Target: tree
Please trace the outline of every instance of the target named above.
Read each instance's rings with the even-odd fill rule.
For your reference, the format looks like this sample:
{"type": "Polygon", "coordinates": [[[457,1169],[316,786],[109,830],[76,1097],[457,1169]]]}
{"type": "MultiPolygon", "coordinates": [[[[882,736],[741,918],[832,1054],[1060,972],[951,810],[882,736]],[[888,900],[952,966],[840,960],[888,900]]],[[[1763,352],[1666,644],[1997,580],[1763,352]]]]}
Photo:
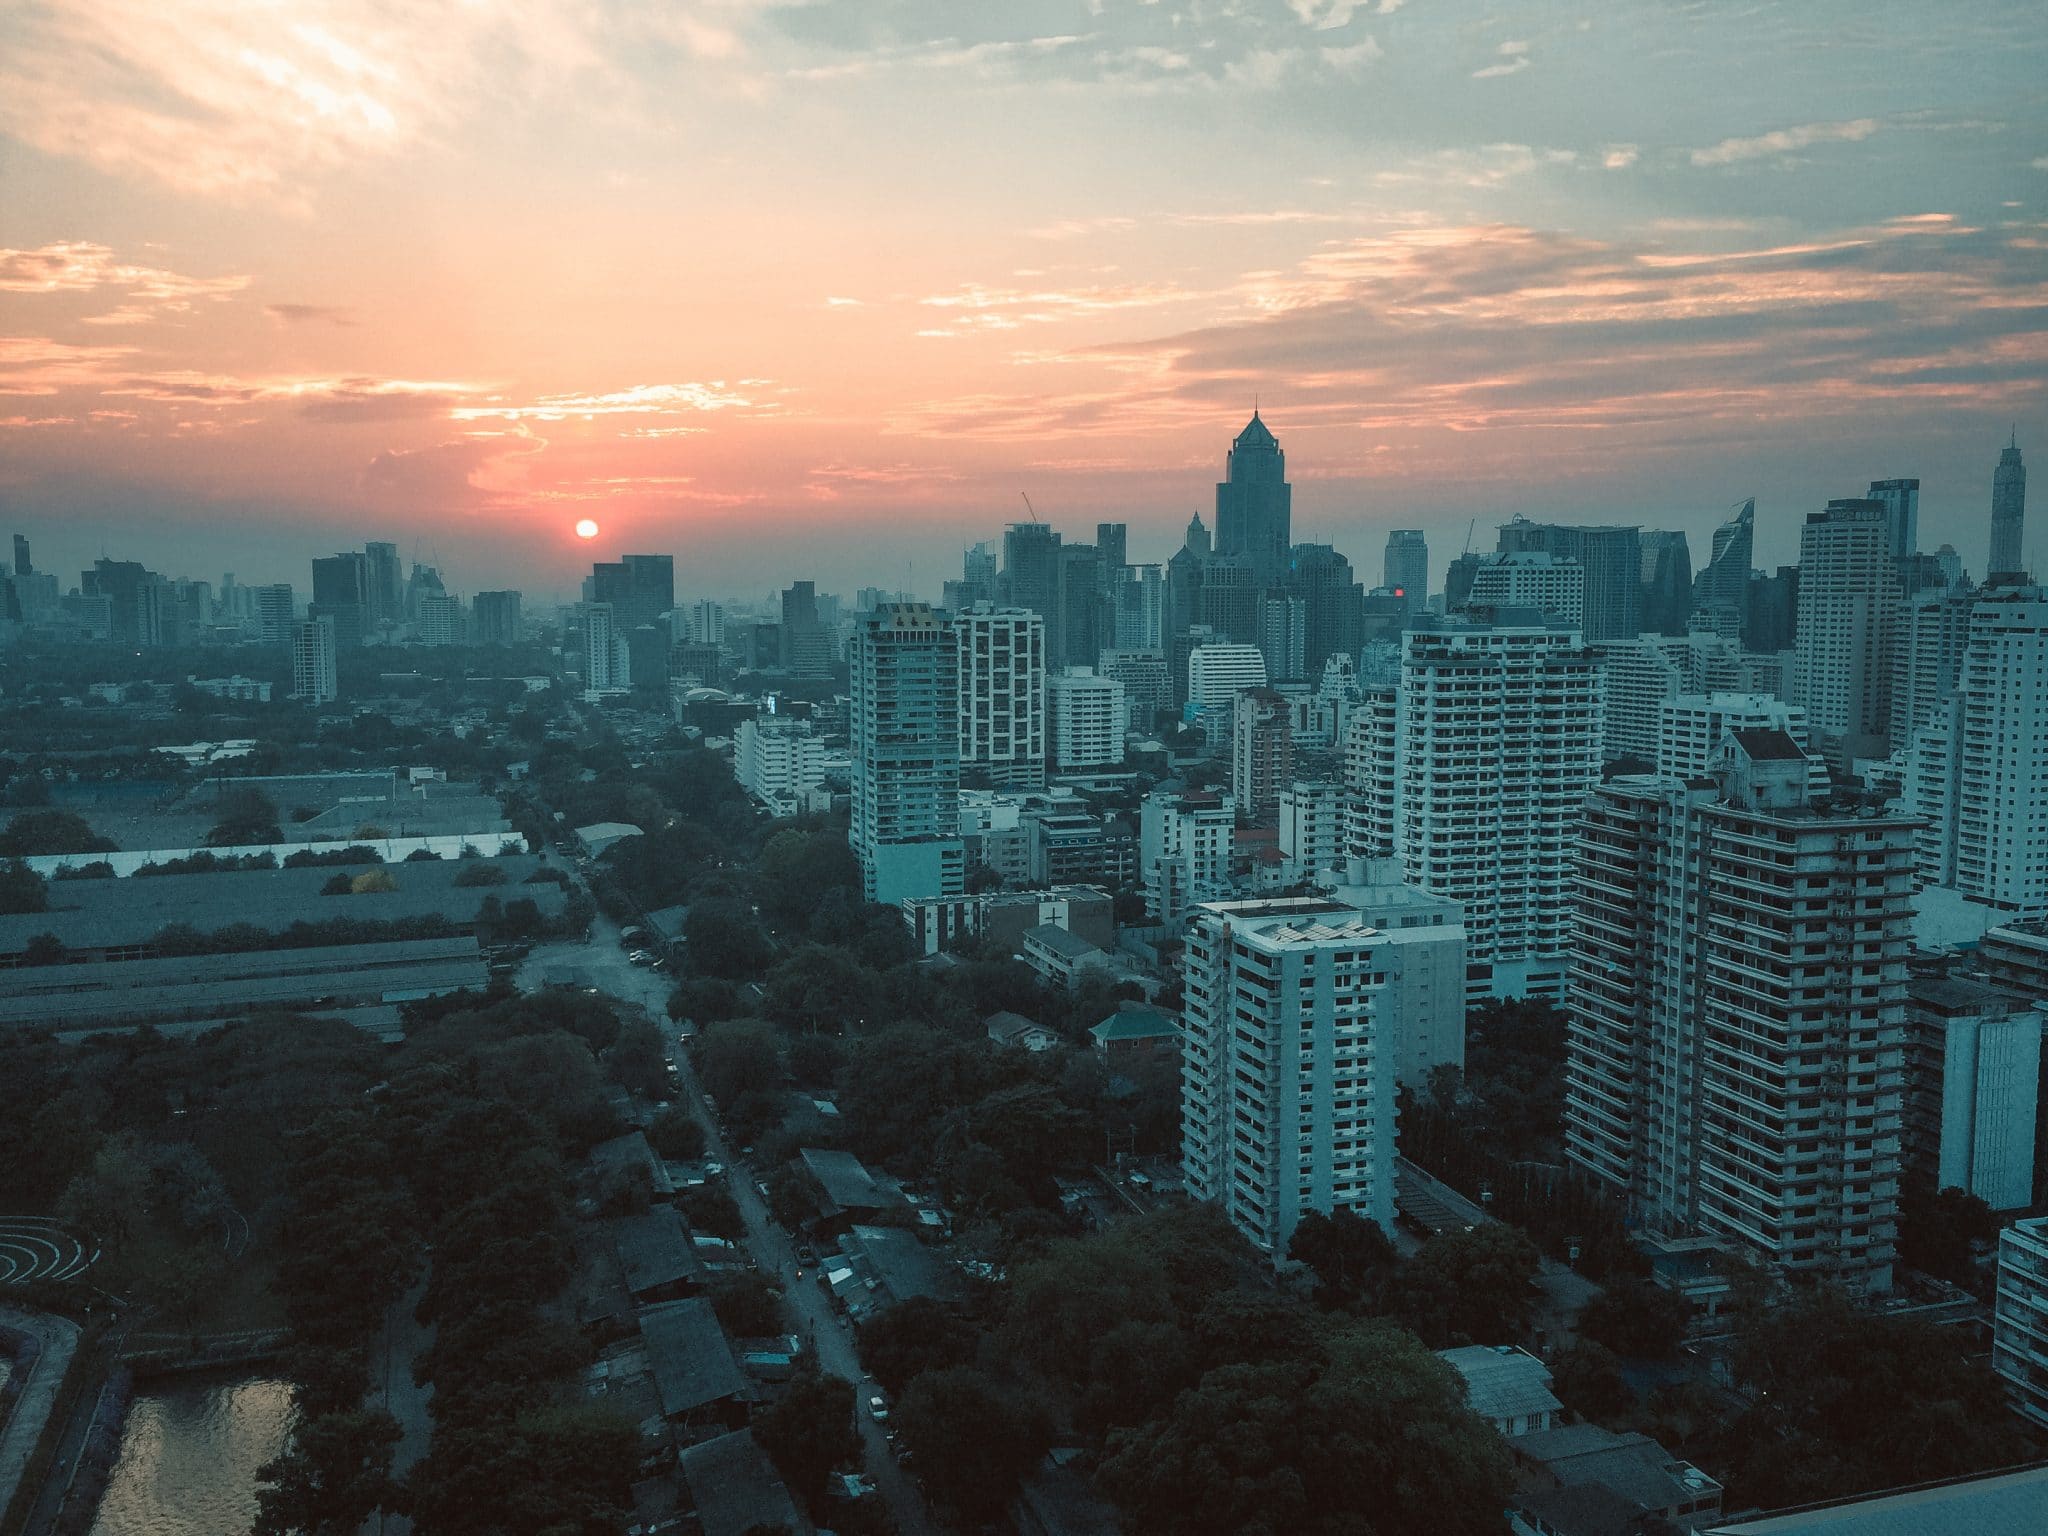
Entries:
{"type": "Polygon", "coordinates": [[[992,1521],[1002,1514],[1024,1477],[1043,1457],[1051,1441],[1051,1420],[1043,1406],[1022,1385],[1003,1382],[969,1366],[929,1371],[913,1380],[896,1405],[894,1415],[899,1434],[923,1470],[924,1485],[935,1500],[968,1521],[992,1521]]]}
{"type": "Polygon", "coordinates": [[[22,964],[29,967],[55,965],[64,963],[70,951],[54,934],[45,932],[31,937],[23,948],[22,964]]]}
{"type": "Polygon", "coordinates": [[[1307,1266],[1317,1277],[1319,1294],[1339,1304],[1347,1304],[1381,1285],[1400,1260],[1392,1244],[1378,1225],[1350,1208],[1338,1208],[1328,1215],[1313,1211],[1301,1217],[1290,1240],[1288,1257],[1307,1266]]]}
{"type": "Polygon", "coordinates": [[[47,881],[19,858],[10,858],[0,863],[0,915],[23,915],[43,912],[47,905],[47,881]]]}
{"type": "Polygon", "coordinates": [[[1431,1237],[1403,1270],[1395,1287],[1395,1313],[1436,1348],[1459,1342],[1495,1344],[1514,1341],[1526,1330],[1532,1302],[1532,1284],[1540,1266],[1540,1253],[1524,1233],[1503,1223],[1489,1221],[1470,1230],[1448,1232],[1431,1237]]]}
{"type": "Polygon", "coordinates": [[[1999,1230],[1998,1219],[1984,1200],[1953,1186],[1934,1191],[1926,1179],[1911,1179],[1902,1188],[1899,1209],[1899,1259],[1907,1268],[1966,1287],[1977,1277],[1972,1260],[1973,1244],[1996,1242],[1999,1230]]]}
{"type": "Polygon", "coordinates": [[[721,1325],[732,1336],[759,1338],[779,1335],[785,1326],[780,1293],[761,1273],[747,1270],[732,1270],[715,1275],[707,1291],[721,1325]]]}
{"type": "Polygon", "coordinates": [[[1622,1357],[1661,1360],[1673,1357],[1682,1343],[1692,1307],[1681,1295],[1643,1279],[1632,1277],[1615,1280],[1584,1306],[1577,1320],[1576,1331],[1584,1338],[1595,1340],[1622,1357]]]}
{"type": "Polygon", "coordinates": [[[399,1509],[399,1489],[391,1474],[393,1455],[402,1433],[393,1416],[379,1410],[356,1410],[309,1416],[297,1423],[286,1451],[259,1469],[258,1510],[252,1529],[253,1536],[352,1536],[377,1509],[399,1509]]]}
{"type": "Polygon", "coordinates": [[[860,1326],[857,1341],[861,1363],[890,1393],[900,1395],[914,1378],[925,1372],[973,1364],[982,1333],[955,1310],[931,1298],[919,1297],[900,1302],[860,1326]]]}
{"type": "Polygon", "coordinates": [[[1621,1371],[1619,1360],[1611,1350],[1592,1340],[1580,1340],[1557,1351],[1549,1363],[1555,1394],[1563,1404],[1585,1418],[1604,1423],[1620,1417],[1634,1405],[1635,1395],[1621,1371]]]}
{"type": "Polygon", "coordinates": [[[0,857],[17,858],[76,853],[93,853],[117,851],[114,843],[98,835],[82,817],[66,811],[42,809],[23,811],[12,817],[0,835],[0,857]]]}
{"type": "Polygon", "coordinates": [[[698,1121],[685,1110],[673,1106],[663,1110],[647,1125],[646,1132],[650,1143],[658,1155],[666,1160],[685,1161],[701,1157],[706,1147],[705,1135],[698,1121]]]}
{"type": "Polygon", "coordinates": [[[771,1027],[757,1020],[725,1021],[702,1031],[697,1038],[695,1062],[702,1088],[723,1107],[732,1105],[745,1093],[770,1091],[780,1086],[781,1068],[777,1037],[771,1027]]]}
{"type": "Polygon", "coordinates": [[[1497,1435],[1467,1407],[1458,1375],[1402,1329],[1376,1321],[1356,1323],[1331,1334],[1321,1358],[1220,1366],[1178,1397],[1167,1417],[1111,1434],[1098,1480],[1123,1509],[1134,1536],[1349,1536],[1362,1530],[1423,1531],[1459,1536],[1499,1533],[1510,1488],[1508,1456],[1497,1435]]]}
{"type": "Polygon", "coordinates": [[[453,886],[467,888],[497,886],[508,883],[508,877],[503,866],[480,859],[463,863],[453,880],[453,886]]]}
{"type": "Polygon", "coordinates": [[[814,1507],[824,1498],[828,1476],[836,1466],[859,1457],[860,1442],[854,1419],[855,1396],[852,1384],[832,1374],[806,1374],[796,1379],[773,1406],[755,1418],[752,1427],[757,1441],[800,1500],[814,1507]]]}
{"type": "Polygon", "coordinates": [[[207,834],[207,846],[220,847],[283,842],[276,806],[267,794],[252,786],[238,786],[220,794],[216,802],[217,821],[207,834]]]}
{"type": "Polygon", "coordinates": [[[690,965],[698,975],[745,981],[759,975],[774,953],[757,917],[739,902],[713,899],[693,903],[685,920],[684,931],[690,965]]]}
{"type": "Polygon", "coordinates": [[[610,1080],[642,1098],[660,1098],[667,1092],[667,1059],[664,1042],[659,1031],[651,1022],[635,1017],[622,1022],[615,1040],[606,1056],[606,1070],[610,1080]]]}

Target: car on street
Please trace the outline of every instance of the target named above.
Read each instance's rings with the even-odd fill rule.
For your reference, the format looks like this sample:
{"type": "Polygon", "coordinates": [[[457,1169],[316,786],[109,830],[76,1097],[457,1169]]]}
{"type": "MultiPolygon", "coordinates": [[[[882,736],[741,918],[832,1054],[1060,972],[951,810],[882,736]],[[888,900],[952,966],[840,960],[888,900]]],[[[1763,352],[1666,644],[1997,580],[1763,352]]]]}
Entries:
{"type": "Polygon", "coordinates": [[[885,1424],[889,1417],[889,1408],[884,1397],[878,1393],[869,1395],[867,1399],[867,1408],[872,1419],[878,1424],[885,1424]]]}

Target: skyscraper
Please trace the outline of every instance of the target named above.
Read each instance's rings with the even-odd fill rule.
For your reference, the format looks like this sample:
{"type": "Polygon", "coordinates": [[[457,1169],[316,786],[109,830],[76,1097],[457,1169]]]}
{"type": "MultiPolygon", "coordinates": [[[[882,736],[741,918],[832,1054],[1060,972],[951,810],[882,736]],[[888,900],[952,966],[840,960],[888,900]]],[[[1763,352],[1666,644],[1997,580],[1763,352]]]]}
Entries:
{"type": "Polygon", "coordinates": [[[591,602],[583,606],[584,677],[585,689],[593,691],[609,691],[630,687],[630,660],[625,637],[618,627],[616,609],[608,602],[591,602]]]}
{"type": "Polygon", "coordinates": [[[1353,723],[1383,737],[1365,749],[1347,743],[1347,787],[1370,803],[1358,825],[1356,853],[1398,855],[1411,882],[1427,892],[1464,903],[1473,978],[1501,995],[1555,995],[1561,989],[1571,881],[1569,842],[1580,799],[1599,781],[1602,751],[1601,688],[1595,661],[1574,630],[1531,611],[1503,610],[1491,625],[1418,614],[1404,633],[1399,687],[1393,711],[1364,710],[1353,723]],[[1391,783],[1359,784],[1349,768],[1353,761],[1390,774],[1391,783]]]}
{"type": "MultiPolygon", "coordinates": [[[[1363,590],[1348,559],[1329,544],[1298,544],[1291,551],[1290,589],[1299,596],[1304,606],[1303,676],[1318,677],[1331,656],[1344,655],[1354,660],[1363,641],[1363,590]]],[[[1421,555],[1426,581],[1426,550],[1421,555]]]]}
{"type": "Polygon", "coordinates": [[[674,608],[673,555],[627,554],[615,562],[600,562],[593,565],[591,599],[611,604],[623,631],[653,623],[674,608]]]}
{"type": "Polygon", "coordinates": [[[372,541],[365,544],[365,630],[400,622],[406,615],[404,611],[405,589],[401,559],[395,542],[372,541]]]}
{"type": "Polygon", "coordinates": [[[795,582],[781,594],[781,621],[779,631],[779,664],[794,676],[809,678],[831,677],[833,670],[832,640],[821,620],[814,581],[803,580],[795,582]]]}
{"type": "Polygon", "coordinates": [[[1073,667],[1048,678],[1046,685],[1050,754],[1062,773],[1117,767],[1124,761],[1125,695],[1123,682],[1089,668],[1073,667]]]}
{"type": "Polygon", "coordinates": [[[291,630],[295,697],[313,707],[338,699],[337,645],[332,617],[319,615],[295,623],[291,630]]]}
{"type": "Polygon", "coordinates": [[[31,556],[30,543],[27,536],[17,533],[12,536],[13,564],[13,571],[16,576],[28,576],[34,572],[31,556]]]}
{"type": "Polygon", "coordinates": [[[906,899],[960,895],[964,888],[965,852],[959,829],[959,653],[956,632],[922,603],[887,603],[856,624],[850,658],[851,812],[849,839],[860,862],[866,899],[891,906],[906,899]]]}
{"type": "Polygon", "coordinates": [[[1426,541],[1422,530],[1398,529],[1389,533],[1385,549],[1383,565],[1383,585],[1391,591],[1406,598],[1411,608],[1418,611],[1427,607],[1429,595],[1429,559],[1426,541]]]}
{"type": "Polygon", "coordinates": [[[995,603],[997,597],[998,547],[993,541],[981,541],[964,551],[962,586],[965,607],[977,602],[995,603]]]}
{"type": "Polygon", "coordinates": [[[1183,1173],[1193,1197],[1215,1202],[1251,1243],[1280,1261],[1303,1215],[1349,1209],[1391,1233],[1398,1041],[1388,953],[1399,940],[1333,900],[1297,899],[1213,903],[1196,908],[1186,930],[1182,1116],[1183,1173]]]}
{"type": "Polygon", "coordinates": [[[1906,804],[1927,822],[1919,835],[1919,874],[1924,883],[1953,889],[2007,917],[2048,918],[2048,597],[2038,588],[2002,586],[1972,605],[1958,679],[1951,693],[1920,722],[1907,753],[1906,804]]]}
{"type": "Polygon", "coordinates": [[[1683,532],[1651,530],[1640,535],[1640,615],[1642,631],[1677,636],[1686,632],[1691,608],[1693,581],[1687,540],[1683,532]]]}
{"type": "Polygon", "coordinates": [[[474,638],[478,645],[509,645],[517,643],[521,634],[521,595],[518,591],[500,590],[476,593],[473,603],[474,638]]]}
{"type": "Polygon", "coordinates": [[[1236,693],[1233,703],[1231,790],[1236,803],[1250,821],[1269,824],[1277,812],[1280,793],[1294,781],[1294,757],[1291,718],[1287,699],[1269,687],[1253,687],[1236,693]]]}
{"type": "Polygon", "coordinates": [[[1029,608],[1053,623],[1058,601],[1060,534],[1050,526],[1036,522],[1014,523],[1006,529],[1003,542],[1003,567],[999,581],[1000,599],[1005,605],[1029,608]]]}
{"type": "Polygon", "coordinates": [[[2007,448],[2002,451],[1993,479],[1989,581],[2024,579],[2027,573],[2023,545],[2025,489],[2025,471],[2020,451],[2016,447],[2016,430],[2007,448]]]}
{"type": "Polygon", "coordinates": [[[1216,486],[1215,554],[1247,556],[1257,586],[1277,585],[1285,575],[1291,543],[1291,486],[1286,482],[1284,456],[1278,442],[1256,413],[1234,441],[1227,459],[1226,480],[1216,486]]]}
{"type": "Polygon", "coordinates": [[[1917,509],[1920,481],[1916,478],[1871,481],[1867,499],[1878,501],[1885,505],[1891,557],[1896,567],[1917,551],[1917,509]]]}
{"type": "Polygon", "coordinates": [[[1045,784],[1047,663],[1045,621],[1041,615],[1022,607],[993,608],[985,604],[952,617],[952,628],[958,644],[958,740],[960,773],[976,787],[1037,788],[1045,784]]]}
{"type": "Polygon", "coordinates": [[[1054,666],[1095,666],[1102,649],[1114,647],[1105,643],[1104,620],[1109,617],[1099,552],[1094,545],[1067,544],[1057,549],[1057,582],[1055,607],[1047,622],[1048,657],[1054,666]]]}
{"type": "Polygon", "coordinates": [[[372,621],[369,556],[362,552],[347,552],[312,560],[312,608],[332,619],[336,647],[345,651],[362,645],[372,621]]]}
{"type": "Polygon", "coordinates": [[[289,583],[275,583],[253,588],[253,608],[258,636],[264,644],[283,645],[292,639],[295,610],[295,594],[289,583]]]}
{"type": "Polygon", "coordinates": [[[1689,626],[1734,639],[1743,636],[1753,555],[1754,497],[1743,502],[1735,517],[1715,530],[1709,564],[1695,577],[1689,626]]]}
{"type": "Polygon", "coordinates": [[[1799,685],[1817,750],[1841,771],[1854,759],[1883,757],[1887,752],[1890,629],[1897,600],[1891,546],[1891,511],[1883,500],[1850,498],[1831,501],[1823,512],[1809,515],[1802,526],[1796,642],[1799,685]]]}
{"type": "Polygon", "coordinates": [[[1574,560],[1584,572],[1584,609],[1583,638],[1587,644],[1634,637],[1641,632],[1642,559],[1640,530],[1634,527],[1538,524],[1518,516],[1499,529],[1498,551],[1504,553],[1541,551],[1561,560],[1574,560]]]}
{"type": "Polygon", "coordinates": [[[1854,1291],[1890,1289],[1900,1160],[1906,976],[1911,920],[1911,820],[1814,798],[1807,757],[1783,731],[1742,730],[1726,739],[1711,784],[1650,775],[1612,779],[1587,798],[1578,830],[1567,1010],[1566,1153],[1572,1160],[1627,1192],[1636,1219],[1656,1234],[1718,1237],[1783,1270],[1827,1277],[1854,1291]]]}
{"type": "Polygon", "coordinates": [[[1503,608],[1537,609],[1550,619],[1576,629],[1584,628],[1585,572],[1575,561],[1562,560],[1543,552],[1524,551],[1480,557],[1461,607],[1476,611],[1503,608]]]}

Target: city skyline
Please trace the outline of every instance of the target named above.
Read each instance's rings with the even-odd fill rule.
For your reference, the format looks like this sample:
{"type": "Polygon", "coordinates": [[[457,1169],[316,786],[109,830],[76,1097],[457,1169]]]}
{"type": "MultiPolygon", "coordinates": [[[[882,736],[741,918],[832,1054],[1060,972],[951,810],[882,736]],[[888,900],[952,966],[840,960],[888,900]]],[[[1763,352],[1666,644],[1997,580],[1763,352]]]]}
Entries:
{"type": "Polygon", "coordinates": [[[825,590],[876,580],[932,596],[966,546],[1023,514],[1020,489],[1055,526],[1128,521],[1135,559],[1161,558],[1222,473],[1223,448],[1257,403],[1291,454],[1297,540],[1332,543],[1370,570],[1390,529],[1420,527],[1443,563],[1471,519],[1624,522],[1686,531],[1697,558],[1732,504],[1757,497],[1757,564],[1790,563],[1802,517],[1878,478],[1919,477],[1923,518],[1983,572],[1990,469],[2016,422],[2023,451],[2042,422],[2042,40],[2016,4],[1954,18],[1901,7],[1769,7],[1740,16],[1523,4],[1481,21],[1437,5],[1298,0],[1220,7],[1024,4],[984,18],[938,8],[714,3],[647,21],[600,8],[474,6],[445,28],[340,1],[178,27],[146,10],[50,4],[0,42],[7,199],[0,223],[0,508],[65,572],[104,552],[259,581],[297,573],[310,553],[381,536],[484,587],[571,595],[590,553],[673,552],[687,593],[771,591],[795,541],[825,590]],[[570,531],[583,516],[602,527],[592,552],[570,531]]]}

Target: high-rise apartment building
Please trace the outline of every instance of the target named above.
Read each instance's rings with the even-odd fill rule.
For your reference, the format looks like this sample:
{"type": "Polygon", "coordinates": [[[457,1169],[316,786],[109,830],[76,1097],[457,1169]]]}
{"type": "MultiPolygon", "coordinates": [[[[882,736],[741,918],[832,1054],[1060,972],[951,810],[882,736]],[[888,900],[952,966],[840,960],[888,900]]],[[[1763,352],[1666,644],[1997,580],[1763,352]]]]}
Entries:
{"type": "Polygon", "coordinates": [[[1748,498],[1733,517],[1714,531],[1710,563],[1695,578],[1688,627],[1720,635],[1732,641],[1743,638],[1753,557],[1754,498],[1748,498]]]}
{"type": "Polygon", "coordinates": [[[860,863],[866,899],[890,906],[907,899],[961,895],[964,889],[965,855],[960,831],[959,641],[953,628],[922,603],[888,603],[855,626],[850,664],[851,785],[852,817],[849,837],[860,863]]]}
{"type": "Polygon", "coordinates": [[[324,614],[294,623],[291,632],[294,681],[293,696],[314,708],[338,698],[337,648],[333,620],[324,614]]]}
{"type": "Polygon", "coordinates": [[[295,595],[289,583],[273,583],[252,589],[253,611],[258,637],[265,645],[283,645],[292,642],[295,617],[295,595]]]}
{"type": "Polygon", "coordinates": [[[478,592],[472,602],[472,616],[476,643],[480,645],[511,645],[519,642],[522,628],[521,593],[513,590],[478,592]]]}
{"type": "Polygon", "coordinates": [[[1973,605],[1957,684],[1951,697],[1920,723],[1907,750],[1906,799],[1915,814],[1926,820],[1919,838],[1919,875],[1926,884],[1951,888],[2007,917],[2048,918],[2048,593],[2022,586],[1992,589],[1973,605]]]}
{"type": "Polygon", "coordinates": [[[1149,913],[1171,928],[1196,904],[1224,899],[1231,893],[1231,865],[1237,809],[1232,796],[1211,791],[1174,791],[1161,789],[1145,795],[1140,808],[1139,871],[1149,913]]]}
{"type": "Polygon", "coordinates": [[[2012,1409],[2037,1425],[2048,1429],[2048,1215],[2018,1221],[2000,1232],[1991,1363],[1994,1372],[2004,1380],[2012,1409]]]}
{"type": "Polygon", "coordinates": [[[1320,872],[1340,866],[1345,857],[1346,833],[1345,797],[1343,787],[1336,782],[1295,780],[1280,791],[1277,804],[1278,844],[1294,879],[1307,879],[1320,872]]]}
{"type": "Polygon", "coordinates": [[[1046,626],[1043,616],[1029,608],[980,606],[955,615],[951,621],[958,648],[959,765],[964,778],[977,787],[1042,788],[1048,749],[1046,702],[1047,671],[1046,626]]]}
{"type": "Polygon", "coordinates": [[[1694,630],[1683,636],[1646,635],[1593,647],[1603,681],[1603,755],[1608,763],[1629,759],[1653,762],[1658,746],[1664,701],[1686,694],[1753,691],[1743,655],[1736,643],[1710,631],[1694,630]]]}
{"type": "Polygon", "coordinates": [[[1567,989],[1566,1151],[1569,1158],[1627,1192],[1637,1218],[1654,1233],[1718,1238],[1764,1263],[1873,1293],[1889,1290],[1896,1234],[1912,881],[1910,819],[1812,797],[1806,754],[1782,731],[1740,731],[1726,740],[1711,784],[1653,776],[1613,778],[1586,800],[1576,840],[1571,960],[1567,989]]]}
{"type": "Polygon", "coordinates": [[[1047,679],[1047,705],[1053,761],[1060,772],[1077,772],[1118,767],[1124,762],[1125,700],[1123,683],[1090,668],[1070,667],[1047,679]]]}
{"type": "Polygon", "coordinates": [[[627,689],[631,681],[630,654],[625,636],[618,627],[616,611],[610,603],[591,602],[583,605],[581,618],[584,650],[584,681],[586,690],[602,692],[627,689]]]}
{"type": "MultiPolygon", "coordinates": [[[[1681,694],[1665,700],[1659,706],[1656,748],[1652,758],[1655,774],[1683,779],[1706,778],[1725,735],[1733,731],[1782,730],[1803,751],[1810,750],[1805,710],[1768,694],[1716,692],[1681,694]]],[[[1829,782],[1825,764],[1810,755],[1808,773],[1810,789],[1823,794],[1829,782]]]]}
{"type": "Polygon", "coordinates": [[[1157,649],[1119,649],[1102,653],[1099,670],[1101,675],[1120,683],[1124,690],[1126,730],[1144,734],[1157,730],[1159,713],[1174,707],[1174,689],[1165,654],[1157,649]]]}
{"type": "Polygon", "coordinates": [[[1003,566],[999,583],[999,600],[1006,605],[1032,609],[1052,623],[1058,610],[1061,535],[1048,525],[1033,522],[1010,524],[1003,539],[1003,566]]]}
{"type": "Polygon", "coordinates": [[[1469,611],[1509,608],[1536,609],[1551,619],[1575,629],[1582,628],[1585,602],[1585,572],[1576,562],[1559,559],[1542,551],[1520,551],[1483,557],[1475,570],[1462,607],[1469,611]]]}
{"type": "Polygon", "coordinates": [[[1213,903],[1196,908],[1186,930],[1182,1058],[1182,1164],[1190,1194],[1215,1203],[1256,1247],[1280,1261],[1302,1216],[1346,1208],[1392,1232],[1396,1094],[1395,1042],[1389,1016],[1395,997],[1386,977],[1394,938],[1334,900],[1306,899],[1213,903]]]}
{"type": "Polygon", "coordinates": [[[1425,536],[1421,530],[1397,529],[1389,533],[1383,559],[1383,586],[1397,595],[1404,597],[1412,610],[1421,611],[1429,605],[1429,558],[1425,536]]]}
{"type": "Polygon", "coordinates": [[[1896,569],[1917,551],[1917,510],[1920,482],[1916,477],[1871,481],[1867,498],[1883,504],[1886,510],[1889,549],[1896,569]]]}
{"type": "Polygon", "coordinates": [[[1953,696],[1961,668],[1978,593],[1961,584],[1906,593],[1894,611],[1890,648],[1888,725],[1890,744],[1894,753],[1905,750],[1917,728],[1931,719],[1953,696]]]}
{"type": "Polygon", "coordinates": [[[366,542],[364,553],[365,569],[366,625],[369,630],[399,623],[408,616],[405,610],[406,587],[402,561],[396,544],[384,541],[366,542]]]}
{"type": "Polygon", "coordinates": [[[1276,439],[1256,413],[1234,441],[1227,459],[1226,479],[1216,486],[1215,554],[1243,556],[1249,560],[1255,588],[1280,584],[1286,572],[1291,544],[1291,488],[1285,477],[1284,455],[1276,439]]]}
{"type": "Polygon", "coordinates": [[[1419,614],[1404,634],[1399,686],[1391,710],[1374,709],[1369,698],[1353,724],[1372,738],[1347,747],[1364,780],[1354,837],[1358,851],[1399,856],[1412,884],[1464,904],[1469,960],[1496,993],[1556,995],[1562,984],[1573,835],[1579,801],[1599,780],[1601,765],[1601,689],[1595,662],[1575,631],[1532,612],[1502,610],[1491,625],[1419,614]]]}
{"type": "Polygon", "coordinates": [[[829,755],[825,738],[817,733],[811,720],[770,712],[742,721],[735,731],[734,774],[736,781],[774,817],[789,817],[814,809],[826,776],[829,755]]]}
{"type": "Polygon", "coordinates": [[[463,644],[467,637],[467,626],[462,605],[459,599],[444,592],[423,595],[413,621],[416,641],[422,646],[443,647],[463,644]]]}
{"type": "Polygon", "coordinates": [[[1800,691],[1817,747],[1836,769],[1846,770],[1852,760],[1885,756],[1888,750],[1890,633],[1897,598],[1891,549],[1891,511],[1882,500],[1838,499],[1805,520],[1801,535],[1796,645],[1800,691]]]}
{"type": "Polygon", "coordinates": [[[1984,1200],[1995,1211],[2017,1211],[2033,1205],[2042,1036],[2048,999],[2029,999],[1980,977],[1916,970],[1909,983],[1905,1155],[1907,1173],[1930,1190],[1956,1188],[1984,1200]]]}
{"type": "Polygon", "coordinates": [[[1294,781],[1294,758],[1291,715],[1288,700],[1270,688],[1257,687],[1238,691],[1233,702],[1231,791],[1239,807],[1250,821],[1270,824],[1278,810],[1280,793],[1294,781]]]}
{"type": "Polygon", "coordinates": [[[2015,433],[1994,469],[1988,577],[1991,581],[2025,579],[2028,573],[2023,548],[2025,491],[2025,470],[2015,433]]]}

